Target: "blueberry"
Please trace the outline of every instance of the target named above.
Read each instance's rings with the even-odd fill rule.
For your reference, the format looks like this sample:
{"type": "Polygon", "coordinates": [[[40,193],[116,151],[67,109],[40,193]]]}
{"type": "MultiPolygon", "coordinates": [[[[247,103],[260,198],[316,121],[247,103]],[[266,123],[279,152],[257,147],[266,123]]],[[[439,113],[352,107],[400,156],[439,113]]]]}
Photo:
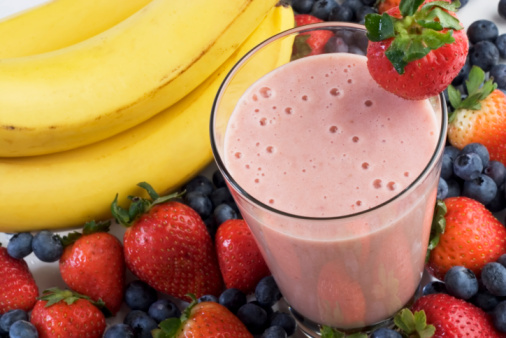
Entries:
{"type": "Polygon", "coordinates": [[[453,161],[448,154],[443,154],[442,158],[441,177],[446,180],[451,178],[453,175],[453,161]]]}
{"type": "Polygon", "coordinates": [[[457,197],[461,195],[461,186],[459,182],[455,179],[453,178],[446,181],[447,182],[448,188],[447,198],[452,197],[457,197]]]}
{"type": "Polygon", "coordinates": [[[396,331],[393,330],[388,328],[380,328],[374,331],[373,331],[370,337],[373,338],[402,338],[402,335],[396,331]]]}
{"type": "Polygon", "coordinates": [[[473,45],[481,41],[487,41],[494,42],[498,35],[498,29],[497,25],[493,22],[489,20],[483,20],[478,20],[473,22],[467,29],[467,33],[469,40],[473,45]]]}
{"type": "Polygon", "coordinates": [[[44,262],[54,262],[59,260],[63,252],[63,245],[61,241],[60,237],[47,230],[44,230],[37,233],[34,237],[32,241],[32,249],[36,257],[40,260],[44,262]]]}
{"type": "Polygon", "coordinates": [[[235,288],[228,288],[221,293],[218,299],[218,303],[228,308],[231,312],[235,314],[240,307],[247,303],[247,298],[245,294],[241,291],[235,288]]]}
{"type": "Polygon", "coordinates": [[[11,237],[8,243],[7,247],[7,251],[10,256],[17,259],[21,259],[29,255],[32,251],[32,245],[33,235],[27,231],[23,233],[18,233],[11,237]]]}
{"type": "Polygon", "coordinates": [[[134,338],[135,336],[133,329],[130,326],[126,324],[121,323],[117,323],[112,325],[106,329],[104,333],[103,338],[134,338]]]}
{"type": "Polygon", "coordinates": [[[226,182],[224,177],[220,170],[215,170],[212,175],[212,181],[215,187],[218,188],[224,187],[226,186],[226,182]]]}
{"type": "Polygon", "coordinates": [[[506,333],[506,300],[500,302],[494,309],[492,313],[492,319],[494,327],[499,331],[503,333],[506,333]]]}
{"type": "Polygon", "coordinates": [[[493,161],[489,161],[488,165],[484,167],[483,173],[488,176],[492,178],[496,184],[498,186],[502,185],[506,180],[506,168],[502,162],[491,160],[493,161]]]}
{"type": "Polygon", "coordinates": [[[365,56],[367,52],[361,49],[358,46],[352,45],[349,47],[348,53],[359,55],[365,56]]]}
{"type": "Polygon", "coordinates": [[[495,262],[490,262],[485,265],[482,270],[481,276],[481,280],[484,285],[489,292],[493,295],[502,297],[506,296],[506,267],[499,263],[495,262]]]}
{"type": "Polygon", "coordinates": [[[506,0],[500,0],[498,4],[498,12],[500,16],[504,19],[506,19],[506,0]]]}
{"type": "Polygon", "coordinates": [[[450,157],[450,158],[453,162],[459,154],[460,152],[460,150],[454,146],[448,145],[449,146],[445,146],[443,154],[450,157]]]}
{"type": "Polygon", "coordinates": [[[339,6],[335,0],[316,0],[313,5],[310,14],[322,20],[327,21],[332,10],[333,9],[339,6]]]}
{"type": "Polygon", "coordinates": [[[168,318],[174,318],[174,317],[178,318],[181,316],[181,312],[177,306],[171,301],[167,299],[162,299],[156,301],[149,306],[148,312],[149,316],[154,319],[158,323],[168,318]]]}
{"type": "Polygon", "coordinates": [[[272,306],[282,297],[281,293],[277,284],[272,276],[266,276],[260,280],[255,289],[255,295],[256,299],[261,305],[266,306],[272,306]]]}
{"type": "Polygon", "coordinates": [[[490,312],[491,311],[498,305],[500,301],[499,297],[495,296],[491,294],[487,291],[482,291],[480,290],[477,294],[470,299],[470,302],[476,306],[480,308],[486,312],[490,312]]]}
{"type": "Polygon", "coordinates": [[[351,8],[355,17],[358,11],[363,5],[362,1],[360,0],[345,0],[342,4],[342,6],[345,6],[351,8]]]}
{"type": "Polygon", "coordinates": [[[193,209],[204,219],[208,217],[212,214],[213,210],[213,206],[210,198],[206,195],[199,191],[193,191],[185,194],[185,203],[193,209]]]}
{"type": "Polygon", "coordinates": [[[354,20],[354,16],[353,9],[348,6],[342,5],[335,8],[330,12],[328,20],[331,21],[347,22],[351,22],[354,20]]]}
{"type": "Polygon", "coordinates": [[[250,302],[254,304],[255,304],[263,308],[266,312],[269,317],[274,313],[272,306],[266,306],[261,304],[256,300],[254,300],[250,302]]]}
{"type": "Polygon", "coordinates": [[[377,0],[361,0],[361,1],[364,5],[372,7],[376,4],[377,0]]]}
{"type": "Polygon", "coordinates": [[[505,267],[506,267],[506,254],[504,254],[500,256],[497,260],[498,264],[499,263],[505,267]]]}
{"type": "Polygon", "coordinates": [[[229,205],[231,206],[235,204],[235,202],[231,194],[229,189],[226,187],[220,187],[213,191],[210,196],[210,199],[214,207],[224,203],[229,205]]]}
{"type": "Polygon", "coordinates": [[[455,161],[454,159],[453,170],[455,175],[465,180],[468,180],[475,177],[481,173],[483,169],[483,165],[481,159],[478,154],[472,153],[467,154],[462,154],[456,157],[455,161]]]}
{"type": "Polygon", "coordinates": [[[324,51],[327,53],[346,53],[349,51],[349,47],[342,37],[336,36],[332,36],[327,42],[324,47],[324,51]]]}
{"type": "Polygon", "coordinates": [[[422,290],[422,294],[425,295],[440,293],[447,293],[446,287],[444,282],[438,281],[431,281],[424,286],[422,290]]]}
{"type": "Polygon", "coordinates": [[[199,298],[198,297],[198,302],[214,302],[218,303],[218,299],[217,297],[213,295],[207,294],[208,295],[204,295],[199,298]]]}
{"type": "Polygon", "coordinates": [[[0,328],[5,332],[9,332],[9,330],[12,324],[20,320],[23,320],[28,321],[28,313],[23,310],[19,309],[15,309],[7,312],[3,314],[0,318],[0,328]]]}
{"type": "Polygon", "coordinates": [[[206,177],[202,175],[198,175],[192,179],[184,185],[184,191],[185,189],[187,194],[193,191],[199,191],[205,195],[209,196],[214,189],[212,182],[206,177]]]}
{"type": "Polygon", "coordinates": [[[479,288],[477,276],[469,269],[462,266],[454,266],[448,270],[444,277],[446,288],[449,294],[457,298],[467,300],[474,296],[478,291],[479,288]]]}
{"type": "Polygon", "coordinates": [[[124,319],[124,324],[125,324],[131,327],[133,331],[136,338],[152,338],[151,331],[157,328],[158,326],[155,320],[149,316],[146,312],[139,310],[133,310],[128,313],[124,319]]]}
{"type": "Polygon", "coordinates": [[[440,176],[439,180],[437,192],[437,199],[442,200],[446,198],[448,194],[448,189],[449,191],[448,185],[445,179],[441,177],[440,176]]]}
{"type": "Polygon", "coordinates": [[[475,65],[481,68],[483,71],[488,72],[495,65],[499,62],[499,52],[495,44],[487,40],[476,43],[469,51],[471,65],[475,65]]]}
{"type": "Polygon", "coordinates": [[[210,216],[203,220],[209,234],[213,240],[213,242],[217,231],[218,225],[215,220],[214,216],[210,216]]]}
{"type": "Polygon", "coordinates": [[[467,144],[464,148],[463,147],[459,154],[466,154],[473,153],[477,154],[480,158],[482,162],[483,167],[485,168],[488,164],[490,160],[490,156],[488,151],[486,147],[480,143],[471,143],[467,144]]]}
{"type": "Polygon", "coordinates": [[[291,5],[294,11],[300,14],[308,14],[310,13],[314,3],[315,3],[315,0],[292,0],[291,5]]]}
{"type": "Polygon", "coordinates": [[[284,338],[288,337],[287,333],[285,331],[282,327],[278,326],[270,326],[264,331],[261,337],[262,338],[284,338]]]}
{"type": "Polygon", "coordinates": [[[506,58],[506,34],[500,34],[495,41],[495,44],[499,52],[501,58],[506,58]]]}
{"type": "Polygon", "coordinates": [[[486,203],[486,208],[492,212],[497,212],[501,211],[506,208],[506,207],[505,184],[500,185],[502,186],[497,187],[497,192],[494,198],[487,205],[486,203]]]}
{"type": "Polygon", "coordinates": [[[454,86],[458,86],[464,83],[465,80],[468,79],[468,76],[471,69],[471,67],[468,59],[467,59],[464,65],[461,69],[457,75],[452,81],[452,85],[454,86]]]}
{"type": "Polygon", "coordinates": [[[497,83],[498,88],[502,89],[506,89],[506,64],[496,64],[491,68],[489,73],[490,77],[493,77],[494,82],[497,83]]]}
{"type": "Polygon", "coordinates": [[[218,205],[214,210],[213,214],[216,222],[218,226],[225,222],[226,221],[231,219],[235,219],[239,218],[237,213],[232,207],[227,204],[222,204],[218,205]]]}
{"type": "Polygon", "coordinates": [[[136,280],[129,283],[126,287],[124,300],[127,305],[130,309],[135,310],[148,311],[149,307],[157,300],[157,293],[155,289],[150,286],[146,283],[140,280],[136,280]]]}
{"type": "Polygon", "coordinates": [[[497,186],[493,180],[489,177],[483,174],[479,174],[471,179],[465,181],[463,187],[462,191],[462,195],[476,200],[485,205],[489,203],[494,199],[496,195],[498,190],[497,186]]]}
{"type": "Polygon", "coordinates": [[[276,311],[270,317],[270,326],[277,326],[282,327],[285,332],[289,336],[293,335],[295,333],[296,325],[295,319],[290,315],[288,313],[276,311]]]}
{"type": "Polygon", "coordinates": [[[246,327],[252,334],[259,334],[263,333],[268,326],[269,322],[267,314],[265,310],[261,307],[255,304],[251,303],[246,303],[240,307],[237,311],[237,316],[246,327]]]}
{"type": "Polygon", "coordinates": [[[34,338],[38,337],[38,333],[36,327],[31,323],[27,320],[19,320],[17,321],[11,325],[9,332],[9,337],[12,338],[34,338]]]}
{"type": "Polygon", "coordinates": [[[377,13],[377,10],[375,8],[368,6],[362,6],[356,11],[355,20],[358,22],[363,23],[367,14],[372,14],[377,13]]]}

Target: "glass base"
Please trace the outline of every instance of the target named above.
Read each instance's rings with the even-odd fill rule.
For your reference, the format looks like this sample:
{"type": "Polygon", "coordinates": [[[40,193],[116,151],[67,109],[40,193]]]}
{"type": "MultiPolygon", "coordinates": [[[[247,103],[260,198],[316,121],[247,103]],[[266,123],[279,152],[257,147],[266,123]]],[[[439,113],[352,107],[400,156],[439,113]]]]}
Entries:
{"type": "MultiPolygon", "coordinates": [[[[288,310],[296,320],[298,329],[305,336],[309,338],[317,338],[321,337],[321,331],[322,325],[314,322],[306,318],[300,314],[292,307],[288,304],[286,304],[288,310]]],[[[394,327],[393,317],[394,319],[395,313],[393,316],[372,325],[356,328],[350,329],[332,328],[341,331],[346,334],[361,333],[369,334],[378,329],[383,327],[390,328],[394,327]]],[[[415,294],[413,296],[402,308],[409,308],[413,304],[415,300],[421,296],[422,288],[422,282],[416,290],[415,294]]]]}

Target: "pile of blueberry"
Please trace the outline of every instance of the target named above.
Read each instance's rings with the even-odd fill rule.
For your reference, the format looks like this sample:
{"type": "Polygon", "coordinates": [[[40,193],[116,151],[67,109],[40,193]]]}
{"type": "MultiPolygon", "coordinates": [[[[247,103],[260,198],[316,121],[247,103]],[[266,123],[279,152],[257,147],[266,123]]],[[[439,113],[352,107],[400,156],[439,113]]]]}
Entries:
{"type": "Polygon", "coordinates": [[[15,233],[10,239],[7,246],[7,251],[10,256],[17,259],[21,259],[24,258],[33,252],[38,259],[43,262],[55,262],[59,260],[63,252],[63,245],[60,237],[52,232],[47,230],[43,230],[34,235],[29,232],[15,233]]]}
{"type": "Polygon", "coordinates": [[[463,196],[475,199],[483,204],[492,212],[497,212],[506,208],[506,193],[505,189],[506,175],[506,167],[500,162],[491,160],[487,148],[479,143],[471,143],[460,150],[450,145],[446,146],[443,153],[441,175],[438,188],[438,199],[443,199],[448,197],[463,196]]]}
{"type": "Polygon", "coordinates": [[[485,265],[479,278],[470,270],[462,266],[454,266],[445,274],[444,281],[433,281],[425,285],[423,289],[423,294],[446,293],[455,297],[469,302],[480,308],[485,312],[490,314],[494,325],[499,331],[506,332],[506,253],[495,262],[491,262],[485,265]]]}
{"type": "Polygon", "coordinates": [[[15,309],[7,312],[0,317],[0,337],[20,338],[27,337],[37,337],[37,330],[34,325],[30,323],[28,314],[26,311],[19,309],[15,309]]]}
{"type": "Polygon", "coordinates": [[[185,192],[183,198],[183,202],[195,210],[202,218],[212,238],[214,238],[217,229],[221,224],[230,219],[237,219],[242,217],[239,210],[226,184],[223,176],[218,169],[212,174],[212,181],[205,176],[199,175],[190,180],[183,188],[185,192]]]}
{"type": "MultiPolygon", "coordinates": [[[[256,287],[254,295],[250,300],[244,293],[237,289],[231,288],[225,290],[217,297],[210,295],[205,295],[199,298],[198,301],[213,301],[225,306],[241,320],[252,334],[259,335],[263,338],[281,338],[293,335],[296,328],[296,323],[293,317],[286,313],[272,309],[282,296],[273,278],[269,276],[262,279],[256,287]]],[[[124,300],[130,310],[124,318],[123,323],[119,323],[109,326],[104,334],[104,338],[112,338],[132,336],[139,337],[151,337],[151,330],[155,329],[162,320],[181,316],[181,310],[171,299],[158,299],[156,291],[144,282],[136,280],[127,284],[124,300]]]]}
{"type": "MultiPolygon", "coordinates": [[[[466,88],[463,85],[468,76],[473,64],[479,67],[484,71],[497,83],[499,89],[506,91],[506,64],[500,63],[500,60],[506,58],[506,34],[499,35],[499,31],[497,26],[493,21],[482,19],[473,22],[467,29],[467,34],[470,45],[468,56],[465,64],[456,78],[452,81],[452,85],[461,91],[463,97],[467,96],[466,88]]],[[[499,6],[499,13],[501,9],[506,13],[506,0],[502,0],[499,6]]]]}

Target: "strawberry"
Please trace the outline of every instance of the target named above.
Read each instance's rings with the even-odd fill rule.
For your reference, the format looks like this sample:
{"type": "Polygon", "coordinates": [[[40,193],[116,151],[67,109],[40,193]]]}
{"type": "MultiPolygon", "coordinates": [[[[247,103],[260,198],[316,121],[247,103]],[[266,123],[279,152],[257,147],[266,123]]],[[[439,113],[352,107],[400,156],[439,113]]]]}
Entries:
{"type": "Polygon", "coordinates": [[[128,227],[124,235],[123,242],[126,265],[138,278],[160,292],[182,299],[188,299],[187,294],[192,293],[199,297],[206,294],[219,295],[223,287],[223,283],[213,243],[205,225],[198,213],[188,206],[171,199],[181,196],[177,194],[160,197],[149,184],[143,182],[138,185],[147,190],[152,200],[134,197],[128,210],[123,209],[117,205],[117,195],[111,206],[113,215],[119,223],[128,227]]]}
{"type": "Polygon", "coordinates": [[[32,310],[30,321],[37,329],[39,338],[66,337],[85,337],[92,338],[94,337],[101,338],[106,327],[106,323],[104,315],[98,308],[88,297],[74,293],[68,290],[61,290],[56,288],[52,288],[44,291],[32,310]]]}
{"type": "Polygon", "coordinates": [[[449,100],[454,109],[449,118],[448,135],[448,139],[452,145],[460,149],[470,143],[479,142],[486,146],[489,152],[491,160],[499,161],[506,165],[506,96],[501,90],[497,89],[497,84],[493,83],[492,78],[484,83],[485,73],[478,67],[474,65],[465,84],[469,93],[466,99],[462,100],[460,92],[452,86],[448,87],[449,100]]]}
{"type": "Polygon", "coordinates": [[[458,265],[464,266],[480,276],[482,268],[488,263],[497,260],[502,254],[506,253],[506,228],[481,203],[466,197],[452,197],[444,200],[447,210],[444,218],[446,223],[444,232],[440,235],[438,244],[431,250],[427,264],[428,271],[437,278],[442,280],[447,271],[452,267],[458,265]]]}
{"type": "Polygon", "coordinates": [[[451,3],[443,1],[428,1],[423,5],[424,0],[401,0],[400,5],[382,14],[367,14],[365,21],[369,43],[367,53],[367,65],[372,78],[384,89],[406,99],[420,100],[434,96],[442,92],[457,75],[465,63],[468,51],[468,38],[455,13],[459,2],[451,3]]]}
{"type": "Polygon", "coordinates": [[[427,319],[427,323],[435,326],[435,332],[432,338],[445,337],[470,337],[481,338],[485,337],[489,338],[502,337],[494,328],[489,315],[479,308],[463,300],[455,298],[447,294],[440,293],[423,296],[416,301],[412,307],[412,311],[424,311],[427,319]]]}
{"type": "Polygon", "coordinates": [[[253,335],[249,332],[244,324],[229,310],[221,304],[214,302],[203,302],[199,303],[192,295],[193,300],[185,310],[180,318],[172,318],[165,320],[160,323],[160,329],[154,330],[153,335],[154,338],[170,338],[201,337],[215,338],[222,337],[247,338],[253,338],[253,335]]]}
{"type": "Polygon", "coordinates": [[[378,13],[381,14],[391,9],[391,8],[398,7],[400,3],[400,0],[380,0],[377,5],[378,13]]]}
{"type": "Polygon", "coordinates": [[[263,278],[271,274],[268,268],[256,242],[248,226],[244,220],[236,219],[231,219],[221,224],[216,232],[215,244],[220,268],[226,287],[239,289],[247,295],[253,292],[258,282],[263,278]]]}
{"type": "Polygon", "coordinates": [[[89,297],[95,301],[102,300],[113,315],[119,310],[122,302],[125,285],[125,266],[123,250],[121,243],[116,237],[108,233],[110,222],[97,222],[91,221],[84,226],[83,233],[73,232],[64,237],[62,241],[65,247],[64,251],[60,259],[59,264],[61,275],[65,283],[73,290],[89,297]]]}
{"type": "MultiPolygon", "coordinates": [[[[321,54],[324,52],[325,43],[334,35],[330,30],[317,30],[312,32],[301,33],[297,35],[294,41],[292,57],[294,60],[305,56],[321,54]]],[[[311,14],[297,14],[295,17],[296,26],[301,26],[310,24],[324,22],[311,14]]]]}
{"type": "Polygon", "coordinates": [[[11,310],[18,309],[29,311],[35,305],[39,291],[35,281],[30,271],[26,262],[22,259],[16,259],[8,255],[6,248],[0,246],[0,315],[1,315],[11,310]]]}

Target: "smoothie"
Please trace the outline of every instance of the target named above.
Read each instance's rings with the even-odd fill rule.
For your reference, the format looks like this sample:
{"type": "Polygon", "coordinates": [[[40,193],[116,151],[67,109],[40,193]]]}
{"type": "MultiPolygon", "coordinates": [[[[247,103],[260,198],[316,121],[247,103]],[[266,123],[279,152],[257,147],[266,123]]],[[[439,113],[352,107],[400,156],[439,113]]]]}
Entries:
{"type": "Polygon", "coordinates": [[[287,302],[300,314],[317,323],[343,328],[353,328],[374,324],[392,315],[409,301],[414,294],[422,274],[438,180],[429,176],[412,184],[424,171],[434,154],[440,135],[441,124],[430,101],[407,101],[385,91],[372,80],[367,70],[365,56],[339,53],[319,55],[291,62],[262,77],[243,94],[229,120],[224,143],[224,163],[231,176],[244,191],[268,207],[262,211],[248,203],[241,203],[241,195],[234,195],[245,219],[251,228],[287,302]],[[402,198],[394,198],[408,187],[412,192],[402,198]],[[268,212],[269,207],[282,212],[268,212]]]}

